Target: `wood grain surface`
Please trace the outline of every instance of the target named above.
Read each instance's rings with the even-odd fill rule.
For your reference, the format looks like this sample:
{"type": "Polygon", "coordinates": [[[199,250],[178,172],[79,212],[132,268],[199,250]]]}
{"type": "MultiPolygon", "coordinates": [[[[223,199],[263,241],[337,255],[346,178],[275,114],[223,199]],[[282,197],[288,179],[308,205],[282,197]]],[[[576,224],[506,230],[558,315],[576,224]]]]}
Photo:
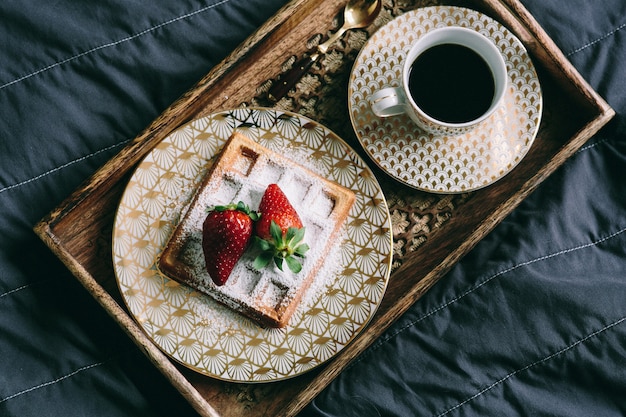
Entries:
{"type": "MultiPolygon", "coordinates": [[[[118,291],[113,270],[111,251],[111,236],[115,212],[126,183],[134,168],[151,149],[177,127],[189,120],[224,109],[247,105],[263,95],[268,86],[297,58],[305,54],[340,25],[344,0],[294,0],[280,11],[219,65],[214,68],[188,92],[173,104],[130,144],[104,166],[35,227],[36,232],[119,325],[201,415],[215,417],[295,415],[318,394],[355,358],[363,351],[546,178],[614,116],[613,110],[589,87],[532,17],[517,0],[451,1],[387,1],[387,14],[438,4],[450,4],[474,8],[500,21],[522,40],[536,64],[544,94],[544,114],[538,136],[529,153],[513,171],[491,186],[466,195],[434,197],[405,187],[373,168],[388,199],[390,211],[400,217],[414,212],[433,220],[427,231],[402,230],[393,236],[399,246],[413,244],[414,248],[398,252],[386,294],[376,315],[365,331],[328,363],[313,371],[287,381],[262,384],[238,384],[219,381],[195,373],[173,362],[150,341],[130,316],[118,291]]],[[[381,20],[363,33],[367,35],[386,22],[381,20]]],[[[349,124],[347,112],[334,123],[349,124]]],[[[345,68],[350,68],[352,55],[346,54],[345,68]]],[[[359,145],[349,138],[348,142],[355,148],[359,145]]],[[[329,93],[327,89],[319,93],[319,97],[329,93]]]]}

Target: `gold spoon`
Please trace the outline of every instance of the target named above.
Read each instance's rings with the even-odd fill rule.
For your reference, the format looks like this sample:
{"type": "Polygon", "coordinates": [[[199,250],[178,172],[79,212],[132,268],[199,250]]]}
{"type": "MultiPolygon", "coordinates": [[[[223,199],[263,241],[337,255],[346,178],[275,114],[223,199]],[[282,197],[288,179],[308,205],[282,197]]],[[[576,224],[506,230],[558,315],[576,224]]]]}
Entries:
{"type": "Polygon", "coordinates": [[[342,26],[323,43],[317,46],[317,51],[297,63],[276,82],[270,89],[268,93],[268,98],[273,101],[277,101],[284,97],[287,93],[321,56],[327,52],[330,46],[342,36],[347,30],[367,27],[372,23],[379,13],[381,8],[382,0],[349,0],[344,9],[344,22],[342,26]]]}

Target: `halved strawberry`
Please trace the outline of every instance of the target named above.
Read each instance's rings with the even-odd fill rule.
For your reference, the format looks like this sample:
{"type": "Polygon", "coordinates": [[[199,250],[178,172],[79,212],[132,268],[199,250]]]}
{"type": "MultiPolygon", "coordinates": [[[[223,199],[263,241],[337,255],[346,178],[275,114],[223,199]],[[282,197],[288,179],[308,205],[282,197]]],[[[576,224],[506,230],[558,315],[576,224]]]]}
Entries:
{"type": "Polygon", "coordinates": [[[261,269],[268,265],[273,259],[279,270],[283,270],[283,259],[293,273],[298,273],[302,268],[301,260],[310,247],[303,241],[305,230],[299,216],[284,193],[277,184],[270,184],[265,191],[258,208],[260,218],[255,225],[255,245],[261,252],[255,260],[254,265],[255,269],[261,269]]]}
{"type": "Polygon", "coordinates": [[[203,223],[202,234],[202,246],[206,264],[206,268],[214,283],[219,286],[224,285],[228,279],[235,265],[246,249],[252,237],[253,231],[253,223],[258,217],[257,213],[250,210],[246,204],[241,201],[237,204],[231,204],[224,206],[218,206],[207,209],[208,214],[203,223]]]}

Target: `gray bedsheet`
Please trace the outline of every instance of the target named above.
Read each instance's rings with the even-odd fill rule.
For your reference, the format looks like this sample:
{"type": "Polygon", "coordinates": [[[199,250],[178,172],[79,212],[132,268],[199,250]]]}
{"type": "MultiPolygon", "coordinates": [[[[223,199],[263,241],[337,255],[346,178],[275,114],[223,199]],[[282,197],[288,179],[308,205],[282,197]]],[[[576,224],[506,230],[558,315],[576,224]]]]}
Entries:
{"type": "MultiPolygon", "coordinates": [[[[0,416],[191,416],[196,414],[32,231],[32,226],[123,147],[168,106],[285,3],[281,0],[81,1],[0,1],[0,287],[0,416]]],[[[308,416],[438,416],[477,415],[626,416],[626,62],[626,2],[619,0],[522,0],[591,85],[616,109],[617,116],[526,200],[322,393],[301,415],[308,416]]]]}

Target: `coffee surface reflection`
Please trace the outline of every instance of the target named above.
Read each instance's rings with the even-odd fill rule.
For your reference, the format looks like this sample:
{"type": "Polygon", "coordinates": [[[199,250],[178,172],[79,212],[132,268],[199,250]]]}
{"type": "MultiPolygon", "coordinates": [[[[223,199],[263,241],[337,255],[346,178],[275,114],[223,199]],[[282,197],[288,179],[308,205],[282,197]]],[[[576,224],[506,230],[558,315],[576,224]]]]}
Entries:
{"type": "Polygon", "coordinates": [[[433,118],[448,123],[464,123],[479,118],[490,108],[495,95],[495,82],[491,71],[488,65],[480,55],[471,49],[459,44],[446,43],[433,46],[420,54],[410,67],[408,84],[411,97],[416,104],[427,114],[433,118]]]}

